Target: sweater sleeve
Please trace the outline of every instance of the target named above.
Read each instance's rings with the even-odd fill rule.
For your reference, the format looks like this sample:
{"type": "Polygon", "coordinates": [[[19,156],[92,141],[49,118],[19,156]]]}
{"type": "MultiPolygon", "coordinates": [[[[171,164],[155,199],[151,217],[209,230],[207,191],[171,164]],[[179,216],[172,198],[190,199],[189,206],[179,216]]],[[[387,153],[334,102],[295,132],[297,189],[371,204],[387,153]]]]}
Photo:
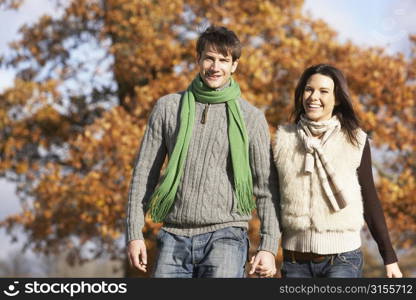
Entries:
{"type": "Polygon", "coordinates": [[[360,165],[358,169],[358,177],[361,188],[364,207],[364,217],[371,234],[376,242],[380,253],[383,259],[385,265],[397,262],[397,258],[390,239],[382,207],[375,188],[371,166],[371,153],[368,138],[363,151],[363,154],[360,165]]]}
{"type": "Polygon", "coordinates": [[[279,195],[278,190],[277,172],[272,159],[269,129],[265,118],[262,113],[258,121],[257,129],[252,136],[250,143],[250,162],[253,179],[253,184],[254,196],[256,197],[257,213],[260,220],[260,244],[258,250],[265,250],[277,255],[278,245],[278,241],[280,237],[280,231],[278,219],[278,199],[279,195]]]}
{"type": "Polygon", "coordinates": [[[154,107],[149,119],[141,144],[139,152],[134,164],[133,176],[131,180],[128,198],[126,227],[127,229],[127,242],[138,239],[143,239],[142,228],[144,225],[144,219],[147,203],[151,196],[158,182],[160,174],[167,152],[163,136],[163,125],[164,111],[163,102],[158,101],[154,107]]]}

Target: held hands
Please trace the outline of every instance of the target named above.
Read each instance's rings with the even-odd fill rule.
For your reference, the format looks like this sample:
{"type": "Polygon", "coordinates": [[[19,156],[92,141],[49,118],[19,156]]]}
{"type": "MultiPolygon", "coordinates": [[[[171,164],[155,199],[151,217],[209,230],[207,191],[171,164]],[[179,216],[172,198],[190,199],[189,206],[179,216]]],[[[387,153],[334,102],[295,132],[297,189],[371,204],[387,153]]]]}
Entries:
{"type": "Polygon", "coordinates": [[[271,252],[265,251],[261,250],[263,251],[259,251],[256,255],[252,257],[250,261],[251,267],[249,274],[251,275],[255,273],[261,278],[269,278],[273,277],[276,273],[277,272],[275,264],[275,257],[271,252]]]}
{"type": "Polygon", "coordinates": [[[401,272],[397,262],[391,264],[385,265],[387,277],[390,278],[402,278],[403,276],[401,272]]]}
{"type": "Polygon", "coordinates": [[[130,263],[130,265],[144,272],[146,272],[147,264],[147,257],[146,246],[144,240],[133,240],[128,243],[128,247],[127,252],[130,263]]]}

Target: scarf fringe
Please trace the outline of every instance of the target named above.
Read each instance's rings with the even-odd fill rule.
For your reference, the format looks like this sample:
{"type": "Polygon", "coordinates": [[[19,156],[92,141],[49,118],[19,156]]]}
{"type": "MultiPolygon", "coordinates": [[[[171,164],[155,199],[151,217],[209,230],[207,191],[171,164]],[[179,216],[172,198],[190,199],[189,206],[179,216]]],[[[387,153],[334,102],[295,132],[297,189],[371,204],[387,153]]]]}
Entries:
{"type": "Polygon", "coordinates": [[[168,213],[174,201],[175,195],[171,195],[171,193],[162,193],[158,188],[154,193],[150,201],[150,205],[149,212],[151,217],[154,222],[159,223],[163,222],[163,221],[168,213]]]}
{"type": "Polygon", "coordinates": [[[235,189],[237,200],[237,208],[240,214],[245,215],[250,215],[255,207],[256,209],[256,204],[253,198],[253,192],[252,185],[249,179],[245,182],[236,183],[235,189]]]}

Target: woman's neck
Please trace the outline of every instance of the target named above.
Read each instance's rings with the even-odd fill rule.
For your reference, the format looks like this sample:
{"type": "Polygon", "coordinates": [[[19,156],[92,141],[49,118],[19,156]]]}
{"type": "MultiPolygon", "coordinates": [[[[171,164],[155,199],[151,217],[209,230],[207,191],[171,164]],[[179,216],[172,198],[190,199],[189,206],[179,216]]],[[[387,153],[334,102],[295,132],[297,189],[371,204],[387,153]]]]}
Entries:
{"type": "Polygon", "coordinates": [[[315,138],[316,138],[320,139],[323,135],[323,133],[319,134],[313,134],[312,132],[312,136],[315,138]]]}

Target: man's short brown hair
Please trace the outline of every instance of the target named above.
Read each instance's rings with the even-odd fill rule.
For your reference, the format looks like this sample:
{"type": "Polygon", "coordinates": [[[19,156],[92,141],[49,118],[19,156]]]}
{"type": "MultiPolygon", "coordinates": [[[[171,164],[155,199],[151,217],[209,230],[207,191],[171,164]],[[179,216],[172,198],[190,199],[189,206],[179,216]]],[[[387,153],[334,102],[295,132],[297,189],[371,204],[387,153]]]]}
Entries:
{"type": "Polygon", "coordinates": [[[233,62],[240,58],[241,54],[242,47],[240,41],[234,32],[224,27],[210,26],[199,37],[196,45],[196,49],[198,57],[201,57],[202,53],[206,48],[207,46],[211,46],[224,56],[231,54],[233,62]]]}

